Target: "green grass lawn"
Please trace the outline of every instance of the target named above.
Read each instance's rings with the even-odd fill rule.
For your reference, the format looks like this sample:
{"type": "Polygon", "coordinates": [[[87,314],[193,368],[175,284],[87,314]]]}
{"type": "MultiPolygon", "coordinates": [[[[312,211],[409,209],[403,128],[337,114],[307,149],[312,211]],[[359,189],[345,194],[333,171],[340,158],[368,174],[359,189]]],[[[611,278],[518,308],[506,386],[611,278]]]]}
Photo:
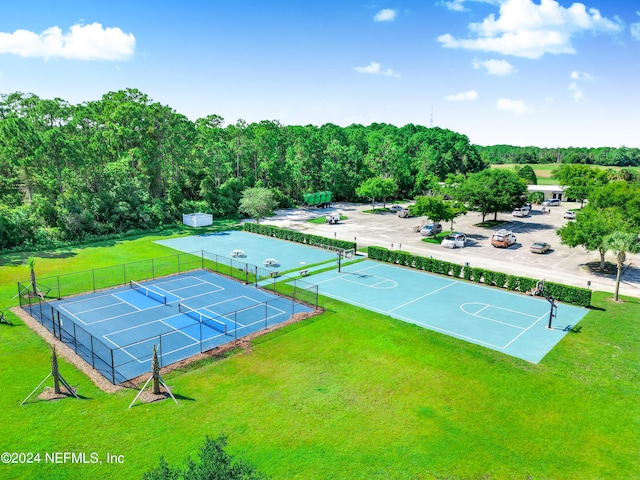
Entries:
{"type": "MultiPolygon", "coordinates": [[[[557,185],[558,181],[553,176],[552,171],[558,167],[558,164],[530,164],[536,175],[538,185],[557,185]]],[[[495,164],[490,166],[493,168],[500,168],[513,169],[517,166],[520,167],[523,165],[509,164],[495,164]]],[[[640,173],[640,167],[634,167],[623,167],[629,170],[640,173]]],[[[622,167],[607,167],[601,166],[598,168],[607,169],[620,170],[622,167]]]]}
{"type": "MultiPolygon", "coordinates": [[[[227,435],[229,453],[240,454],[274,479],[574,479],[634,478],[640,470],[638,421],[640,328],[640,301],[636,298],[613,304],[610,294],[594,293],[594,307],[581,322],[581,333],[570,334],[537,365],[330,299],[321,299],[326,313],[256,339],[250,348],[164,375],[180,404],[167,401],[126,408],[138,392],[129,390],[106,395],[69,364],[61,360],[60,371],[84,398],[18,405],[50,371],[50,353],[44,341],[14,317],[15,327],[0,325],[0,420],[3,430],[0,443],[1,452],[97,452],[102,465],[68,464],[0,465],[0,476],[13,479],[135,479],[157,464],[161,454],[171,465],[180,462],[209,436],[227,435]],[[123,464],[106,464],[106,454],[123,455],[123,464]]],[[[166,236],[154,235],[38,254],[36,268],[39,275],[49,275],[170,254],[174,251],[151,242],[166,236]]],[[[16,282],[29,277],[21,255],[0,256],[0,299],[3,310],[15,304],[16,282]]]]}

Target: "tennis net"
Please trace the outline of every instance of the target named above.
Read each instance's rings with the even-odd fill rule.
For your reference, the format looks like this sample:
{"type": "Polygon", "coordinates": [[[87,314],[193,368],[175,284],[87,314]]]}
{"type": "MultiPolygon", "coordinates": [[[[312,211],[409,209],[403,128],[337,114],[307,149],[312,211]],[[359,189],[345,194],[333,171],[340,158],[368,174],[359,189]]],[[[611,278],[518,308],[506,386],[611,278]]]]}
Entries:
{"type": "Polygon", "coordinates": [[[130,288],[135,291],[145,296],[165,305],[167,304],[167,299],[165,295],[161,294],[150,289],[130,279],[130,288]]]}
{"type": "Polygon", "coordinates": [[[197,321],[205,324],[218,331],[222,333],[227,333],[227,326],[226,324],[206,315],[203,314],[181,303],[178,303],[179,312],[184,314],[197,321]]]}

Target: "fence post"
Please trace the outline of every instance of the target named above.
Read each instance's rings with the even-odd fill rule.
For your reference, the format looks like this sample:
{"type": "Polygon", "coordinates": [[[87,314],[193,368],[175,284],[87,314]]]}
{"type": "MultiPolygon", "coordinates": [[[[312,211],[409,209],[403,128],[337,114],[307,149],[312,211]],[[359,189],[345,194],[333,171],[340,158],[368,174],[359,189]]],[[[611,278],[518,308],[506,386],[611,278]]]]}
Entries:
{"type": "Polygon", "coordinates": [[[96,292],[95,275],[95,269],[92,269],[92,280],[93,290],[94,294],[96,292]]]}
{"type": "Polygon", "coordinates": [[[116,383],[115,378],[115,369],[114,362],[113,349],[110,349],[111,355],[111,360],[112,378],[112,382],[115,386],[116,383]]]}
{"type": "Polygon", "coordinates": [[[234,320],[233,318],[234,324],[234,337],[235,341],[237,341],[238,335],[238,330],[237,325],[238,327],[237,316],[237,309],[234,313],[234,320]]]}
{"type": "Polygon", "coordinates": [[[74,348],[76,355],[77,353],[77,346],[78,344],[76,330],[76,325],[77,324],[73,323],[73,330],[74,344],[74,348]]]}
{"type": "Polygon", "coordinates": [[[126,264],[123,264],[123,286],[126,285],[126,264]]]}
{"type": "Polygon", "coordinates": [[[59,301],[62,297],[60,289],[60,275],[58,275],[57,278],[58,297],[58,299],[59,301]]]}
{"type": "Polygon", "coordinates": [[[179,274],[181,273],[180,258],[180,254],[178,254],[177,257],[177,273],[179,274]]]}
{"type": "Polygon", "coordinates": [[[95,368],[95,357],[93,341],[93,335],[90,336],[91,351],[92,357],[91,355],[92,361],[92,367],[95,368]]]}
{"type": "Polygon", "coordinates": [[[151,267],[152,273],[152,279],[155,280],[155,259],[152,259],[152,263],[151,267]]]}

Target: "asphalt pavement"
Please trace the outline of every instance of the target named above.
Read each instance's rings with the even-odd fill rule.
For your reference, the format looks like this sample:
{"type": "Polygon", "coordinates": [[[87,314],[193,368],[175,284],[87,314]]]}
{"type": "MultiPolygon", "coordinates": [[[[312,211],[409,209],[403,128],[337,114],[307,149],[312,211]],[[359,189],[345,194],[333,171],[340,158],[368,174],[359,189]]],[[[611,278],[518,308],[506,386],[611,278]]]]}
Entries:
{"type": "MultiPolygon", "coordinates": [[[[261,220],[262,223],[343,240],[356,241],[358,248],[374,245],[453,262],[511,274],[520,275],[602,291],[613,292],[615,287],[615,275],[594,274],[585,264],[599,261],[599,252],[588,252],[582,247],[571,248],[561,244],[559,236],[555,233],[558,228],[570,220],[563,219],[564,212],[580,205],[566,202],[557,207],[549,207],[550,214],[543,214],[539,205],[534,205],[530,216],[522,218],[512,217],[511,212],[498,214],[497,219],[505,222],[500,227],[488,228],[477,225],[483,220],[479,212],[470,212],[454,221],[453,230],[467,234],[466,248],[447,249],[437,244],[425,243],[414,228],[431,222],[425,217],[400,218],[393,212],[373,213],[362,212],[373,208],[371,204],[337,203],[326,209],[311,208],[279,210],[275,216],[261,220]],[[517,243],[507,248],[495,248],[490,245],[491,233],[499,228],[511,230],[516,236],[517,243]],[[337,213],[348,218],[336,224],[314,224],[307,220],[337,213]],[[544,254],[532,254],[528,248],[535,240],[551,244],[551,250],[544,254]]],[[[640,255],[628,255],[621,281],[620,294],[640,298],[640,255]]],[[[609,253],[605,260],[615,264],[615,257],[609,253]]],[[[443,230],[451,230],[451,224],[443,224],[443,230]]],[[[376,208],[381,208],[383,204],[376,204],[376,208]]],[[[485,219],[494,219],[492,214],[485,219]]]]}

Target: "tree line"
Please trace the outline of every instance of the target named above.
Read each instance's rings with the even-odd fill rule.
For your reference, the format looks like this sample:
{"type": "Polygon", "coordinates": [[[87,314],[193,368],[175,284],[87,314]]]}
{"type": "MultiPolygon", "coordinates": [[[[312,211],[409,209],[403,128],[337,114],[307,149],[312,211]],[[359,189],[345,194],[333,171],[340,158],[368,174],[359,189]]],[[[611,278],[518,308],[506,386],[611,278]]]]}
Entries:
{"type": "Polygon", "coordinates": [[[402,127],[385,124],[357,125],[285,126],[276,121],[262,121],[250,124],[242,120],[226,125],[223,118],[213,115],[192,121],[134,88],[105,94],[100,100],[73,105],[62,99],[42,99],[32,94],[16,93],[0,95],[0,249],[42,247],[135,230],[155,228],[177,223],[183,212],[206,212],[218,217],[236,217],[244,190],[251,188],[269,188],[280,206],[287,207],[300,204],[304,193],[329,189],[337,201],[357,201],[356,188],[369,178],[379,177],[393,180],[398,187],[396,195],[409,199],[423,192],[433,178],[443,180],[450,174],[465,174],[483,170],[486,166],[466,136],[449,130],[409,124],[402,127]]]}
{"type": "Polygon", "coordinates": [[[530,146],[524,147],[505,145],[495,145],[491,146],[476,146],[483,161],[490,164],[578,164],[626,167],[640,165],[640,149],[625,147],[616,148],[610,147],[588,148],[571,147],[567,148],[546,148],[530,146]]]}

